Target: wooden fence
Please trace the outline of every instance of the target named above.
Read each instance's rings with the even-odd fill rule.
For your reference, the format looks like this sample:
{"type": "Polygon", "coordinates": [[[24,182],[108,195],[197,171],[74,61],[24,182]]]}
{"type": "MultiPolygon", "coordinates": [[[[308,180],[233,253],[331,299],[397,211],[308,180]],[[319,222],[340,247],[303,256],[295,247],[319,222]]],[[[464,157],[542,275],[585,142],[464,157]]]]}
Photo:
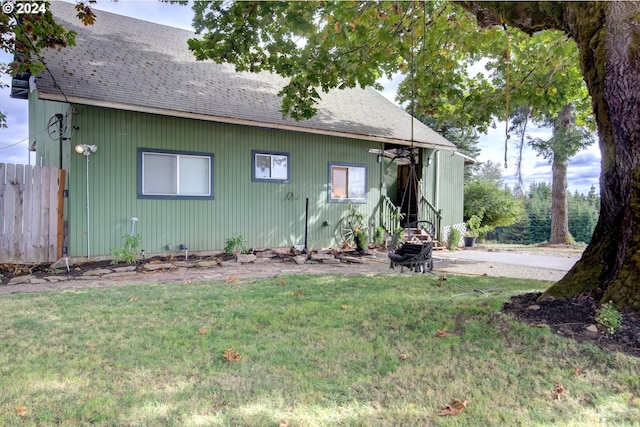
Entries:
{"type": "Polygon", "coordinates": [[[62,256],[63,218],[63,195],[65,171],[52,167],[8,164],[0,163],[0,263],[42,263],[55,261],[62,256]]]}

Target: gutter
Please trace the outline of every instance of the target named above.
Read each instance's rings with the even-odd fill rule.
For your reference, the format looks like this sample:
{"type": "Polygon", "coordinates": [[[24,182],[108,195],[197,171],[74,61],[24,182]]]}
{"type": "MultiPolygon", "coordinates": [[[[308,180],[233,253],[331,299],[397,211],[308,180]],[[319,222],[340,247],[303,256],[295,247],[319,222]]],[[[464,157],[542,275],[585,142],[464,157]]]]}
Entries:
{"type": "Polygon", "coordinates": [[[355,139],[387,143],[408,146],[412,145],[418,147],[449,151],[457,154],[457,148],[454,146],[450,147],[436,144],[424,143],[393,138],[387,138],[373,135],[359,134],[305,127],[283,124],[263,122],[252,120],[229,117],[217,116],[213,116],[176,110],[172,110],[106,101],[99,101],[69,96],[65,99],[62,95],[56,94],[51,94],[39,92],[38,97],[39,99],[108,108],[182,118],[195,119],[205,121],[248,126],[260,128],[283,130],[306,133],[355,139]]]}

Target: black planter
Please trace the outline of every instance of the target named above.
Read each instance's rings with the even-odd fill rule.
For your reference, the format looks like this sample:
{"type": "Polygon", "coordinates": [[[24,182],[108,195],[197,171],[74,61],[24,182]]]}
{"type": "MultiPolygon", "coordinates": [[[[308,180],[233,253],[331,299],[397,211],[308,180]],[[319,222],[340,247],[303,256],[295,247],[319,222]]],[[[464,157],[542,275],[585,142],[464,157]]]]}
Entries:
{"type": "Polygon", "coordinates": [[[464,240],[465,247],[472,247],[474,246],[476,241],[476,237],[472,237],[466,236],[465,235],[464,240]]]}

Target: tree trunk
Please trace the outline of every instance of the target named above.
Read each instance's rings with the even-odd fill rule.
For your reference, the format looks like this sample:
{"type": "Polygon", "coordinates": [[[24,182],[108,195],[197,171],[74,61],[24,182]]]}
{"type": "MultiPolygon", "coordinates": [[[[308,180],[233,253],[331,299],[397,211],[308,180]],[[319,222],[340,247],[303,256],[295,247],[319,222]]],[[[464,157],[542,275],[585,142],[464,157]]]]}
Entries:
{"type": "Polygon", "coordinates": [[[637,18],[640,14],[640,2],[608,2],[588,5],[591,10],[580,10],[575,7],[569,10],[575,21],[573,28],[574,36],[580,48],[582,69],[591,94],[599,130],[602,165],[600,182],[601,192],[600,216],[591,241],[581,259],[565,277],[546,292],[552,295],[573,295],[585,290],[603,289],[603,301],[611,300],[617,305],[640,311],[640,107],[640,60],[638,38],[640,34],[640,25],[637,18]]]}
{"type": "Polygon", "coordinates": [[[552,196],[551,219],[551,231],[549,243],[554,244],[570,244],[572,239],[568,229],[568,213],[567,190],[567,172],[568,162],[558,162],[554,161],[552,165],[552,196]]]}
{"type": "Polygon", "coordinates": [[[601,192],[600,216],[591,241],[581,258],[563,279],[547,290],[547,294],[559,296],[575,295],[584,291],[603,290],[603,301],[611,300],[618,306],[624,306],[640,312],[640,107],[640,3],[630,1],[612,2],[533,2],[529,3],[493,2],[473,2],[464,6],[476,13],[479,21],[488,24],[495,23],[498,17],[530,34],[544,28],[558,29],[566,32],[577,42],[580,52],[581,67],[591,95],[599,133],[599,140],[602,157],[600,184],[601,192]]]}
{"type": "MultiPolygon", "coordinates": [[[[553,152],[552,167],[552,189],[551,230],[549,243],[554,244],[570,244],[572,239],[568,229],[567,173],[568,163],[568,154],[566,149],[557,145],[563,143],[561,135],[566,135],[575,128],[575,115],[572,104],[569,104],[564,106],[556,118],[554,125],[554,137],[559,137],[561,140],[556,140],[551,143],[551,147],[553,152]]],[[[564,144],[569,144],[565,139],[564,144]]]]}

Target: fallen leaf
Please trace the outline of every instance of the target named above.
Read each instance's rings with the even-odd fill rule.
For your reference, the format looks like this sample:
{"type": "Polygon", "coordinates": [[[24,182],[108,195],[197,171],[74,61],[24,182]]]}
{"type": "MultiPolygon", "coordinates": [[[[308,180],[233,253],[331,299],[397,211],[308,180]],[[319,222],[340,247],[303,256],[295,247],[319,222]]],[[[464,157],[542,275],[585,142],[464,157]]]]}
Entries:
{"type": "Polygon", "coordinates": [[[223,356],[229,361],[238,361],[241,359],[241,355],[232,348],[228,348],[225,352],[223,356]]]}
{"type": "Polygon", "coordinates": [[[289,427],[289,421],[285,419],[284,419],[280,422],[279,427],[289,427]]]}
{"type": "Polygon", "coordinates": [[[277,284],[280,285],[285,285],[286,283],[284,279],[280,279],[282,280],[279,280],[277,284]]]}
{"type": "Polygon", "coordinates": [[[558,384],[555,384],[553,394],[553,399],[560,400],[560,399],[562,395],[565,391],[564,385],[560,383],[556,383],[558,384]]]}
{"type": "Polygon", "coordinates": [[[582,376],[583,372],[581,368],[577,367],[574,370],[574,374],[577,376],[582,376]]]}
{"type": "Polygon", "coordinates": [[[193,282],[190,280],[185,280],[184,283],[186,285],[190,284],[193,282]]]}
{"type": "Polygon", "coordinates": [[[204,328],[200,328],[198,331],[198,333],[203,335],[207,333],[207,332],[204,328]]]}
{"type": "Polygon", "coordinates": [[[345,304],[341,306],[342,310],[346,310],[348,309],[348,305],[345,304]]]}
{"type": "Polygon", "coordinates": [[[409,358],[409,354],[403,353],[399,355],[399,358],[402,360],[407,360],[405,359],[409,358]]]}
{"type": "Polygon", "coordinates": [[[229,283],[232,282],[236,281],[238,277],[231,275],[229,276],[225,279],[225,282],[229,283]]]}
{"type": "Polygon", "coordinates": [[[436,337],[444,337],[448,335],[448,334],[445,329],[438,329],[436,333],[436,337]]]}
{"type": "Polygon", "coordinates": [[[457,399],[452,399],[450,403],[446,405],[442,406],[442,410],[437,415],[443,416],[447,416],[456,415],[462,412],[463,409],[468,405],[468,401],[461,401],[457,399]]]}
{"type": "Polygon", "coordinates": [[[291,293],[293,294],[291,295],[296,296],[302,296],[303,294],[302,290],[298,290],[291,293]]]}
{"type": "Polygon", "coordinates": [[[540,323],[542,324],[538,324],[534,325],[534,327],[548,329],[550,328],[548,324],[540,323]]]}
{"type": "Polygon", "coordinates": [[[19,417],[25,417],[26,415],[26,409],[28,409],[24,406],[19,406],[17,407],[16,408],[16,412],[19,417]]]}
{"type": "Polygon", "coordinates": [[[130,301],[137,301],[138,297],[134,295],[134,297],[133,295],[130,299],[130,301]]]}

